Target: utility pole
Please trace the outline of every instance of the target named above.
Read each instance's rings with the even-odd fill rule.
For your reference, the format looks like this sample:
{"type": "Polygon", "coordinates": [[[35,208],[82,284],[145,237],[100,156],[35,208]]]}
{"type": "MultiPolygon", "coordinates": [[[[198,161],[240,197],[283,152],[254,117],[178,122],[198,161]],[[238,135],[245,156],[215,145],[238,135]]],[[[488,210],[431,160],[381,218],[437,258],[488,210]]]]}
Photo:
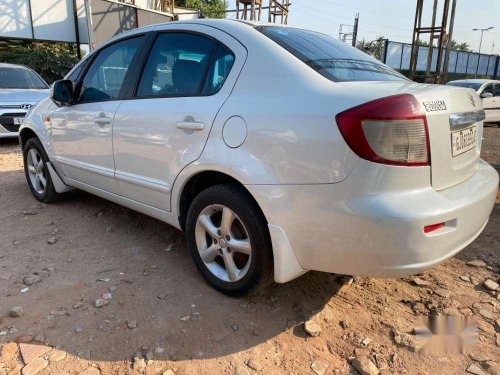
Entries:
{"type": "Polygon", "coordinates": [[[454,23],[456,10],[456,6],[457,0],[453,0],[451,11],[450,22],[447,44],[446,45],[445,57],[444,62],[443,73],[441,79],[441,83],[447,83],[448,70],[449,66],[449,61],[451,53],[451,50],[453,39],[454,23]]]}
{"type": "Polygon", "coordinates": [[[359,13],[356,13],[356,15],[354,23],[352,41],[352,46],[355,47],[356,47],[357,38],[359,21],[359,13]]]}
{"type": "Polygon", "coordinates": [[[489,31],[493,29],[494,29],[493,25],[492,27],[484,28],[474,28],[473,31],[481,31],[481,35],[479,49],[479,55],[481,52],[482,45],[483,35],[485,31],[489,31]]]}

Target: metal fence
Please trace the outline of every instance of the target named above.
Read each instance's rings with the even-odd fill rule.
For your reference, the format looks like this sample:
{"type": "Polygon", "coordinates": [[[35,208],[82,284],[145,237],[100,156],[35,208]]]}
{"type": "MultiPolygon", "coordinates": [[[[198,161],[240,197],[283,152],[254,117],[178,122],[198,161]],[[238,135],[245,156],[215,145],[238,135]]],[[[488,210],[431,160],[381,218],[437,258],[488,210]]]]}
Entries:
{"type": "MultiPolygon", "coordinates": [[[[493,78],[500,78],[500,56],[474,53],[475,52],[457,51],[453,50],[450,54],[448,69],[449,73],[454,74],[475,75],[493,78]]],[[[410,66],[411,50],[411,44],[395,42],[387,40],[385,44],[384,59],[384,63],[397,70],[409,70],[410,66]]],[[[428,47],[423,46],[419,46],[417,58],[417,71],[426,71],[428,56],[428,47]]],[[[431,71],[435,73],[438,50],[437,48],[433,48],[431,71]]]]}

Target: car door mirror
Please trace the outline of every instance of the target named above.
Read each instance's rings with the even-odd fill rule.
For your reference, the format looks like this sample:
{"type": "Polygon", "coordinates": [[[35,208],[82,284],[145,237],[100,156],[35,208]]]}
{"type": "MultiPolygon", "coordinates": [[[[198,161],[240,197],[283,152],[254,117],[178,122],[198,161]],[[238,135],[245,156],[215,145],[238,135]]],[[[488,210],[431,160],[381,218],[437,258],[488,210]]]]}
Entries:
{"type": "Polygon", "coordinates": [[[58,80],[52,85],[51,90],[51,96],[52,100],[61,105],[69,105],[73,104],[74,98],[73,84],[71,80],[58,80]]]}
{"type": "Polygon", "coordinates": [[[481,98],[485,99],[486,98],[492,98],[493,96],[493,94],[488,92],[483,93],[481,94],[481,98]]]}

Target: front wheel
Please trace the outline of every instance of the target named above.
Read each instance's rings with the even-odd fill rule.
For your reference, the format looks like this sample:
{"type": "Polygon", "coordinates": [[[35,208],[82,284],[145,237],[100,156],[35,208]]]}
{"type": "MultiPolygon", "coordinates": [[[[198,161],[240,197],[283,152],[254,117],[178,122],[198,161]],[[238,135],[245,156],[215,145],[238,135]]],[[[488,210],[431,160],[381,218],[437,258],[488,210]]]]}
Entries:
{"type": "Polygon", "coordinates": [[[26,143],[23,150],[24,168],[26,179],[29,187],[34,197],[41,202],[48,203],[56,200],[60,195],[55,191],[47,164],[49,160],[47,155],[41,143],[38,138],[31,138],[26,143]]]}
{"type": "Polygon", "coordinates": [[[188,211],[186,229],[187,243],[197,267],[206,279],[217,289],[228,295],[240,296],[259,289],[272,281],[273,267],[272,247],[266,222],[262,214],[247,192],[237,186],[231,185],[217,185],[204,190],[195,197],[188,211]]]}

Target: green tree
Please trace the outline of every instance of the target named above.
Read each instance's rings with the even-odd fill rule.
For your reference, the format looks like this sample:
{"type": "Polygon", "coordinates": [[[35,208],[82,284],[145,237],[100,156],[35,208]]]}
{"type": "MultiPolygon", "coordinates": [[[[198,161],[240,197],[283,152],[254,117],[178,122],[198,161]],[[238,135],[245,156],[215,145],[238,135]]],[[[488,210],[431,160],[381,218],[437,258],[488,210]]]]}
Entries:
{"type": "Polygon", "coordinates": [[[175,3],[176,6],[189,8],[196,9],[200,10],[205,17],[210,18],[225,18],[225,14],[224,12],[227,8],[227,2],[224,0],[176,0],[175,3]]]}
{"type": "Polygon", "coordinates": [[[18,40],[0,40],[0,62],[19,64],[27,66],[34,70],[44,78],[49,83],[62,78],[78,61],[75,48],[70,44],[53,42],[38,42],[18,40]]]}
{"type": "Polygon", "coordinates": [[[383,55],[385,46],[385,42],[386,38],[383,36],[379,36],[378,38],[372,41],[368,42],[364,39],[359,40],[356,44],[356,48],[357,48],[366,53],[381,61],[383,59],[383,55]]]}

